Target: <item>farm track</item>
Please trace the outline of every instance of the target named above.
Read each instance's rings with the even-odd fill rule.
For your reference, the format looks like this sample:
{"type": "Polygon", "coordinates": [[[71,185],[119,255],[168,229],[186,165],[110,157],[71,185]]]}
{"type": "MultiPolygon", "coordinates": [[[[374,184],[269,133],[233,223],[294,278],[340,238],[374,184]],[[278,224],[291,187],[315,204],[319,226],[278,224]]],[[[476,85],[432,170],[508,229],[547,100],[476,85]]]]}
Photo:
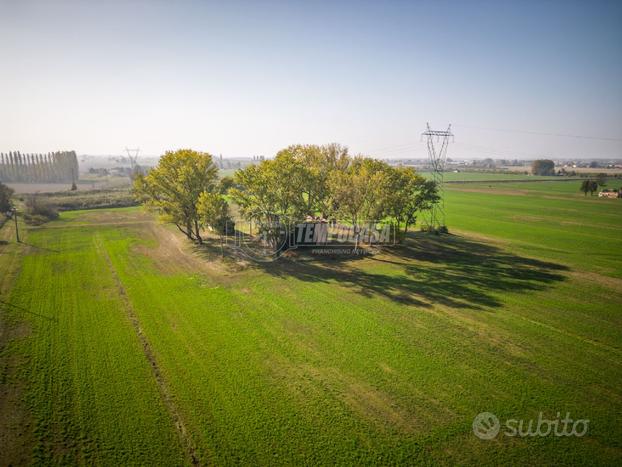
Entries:
{"type": "Polygon", "coordinates": [[[163,376],[152,348],[148,340],[141,327],[140,323],[122,283],[113,264],[107,251],[100,241],[97,241],[97,247],[109,268],[112,277],[118,289],[119,294],[126,312],[140,342],[145,356],[149,363],[156,381],[161,398],[175,427],[189,462],[193,465],[201,465],[197,454],[197,450],[191,438],[188,433],[180,412],[175,403],[165,380],[163,376]]]}

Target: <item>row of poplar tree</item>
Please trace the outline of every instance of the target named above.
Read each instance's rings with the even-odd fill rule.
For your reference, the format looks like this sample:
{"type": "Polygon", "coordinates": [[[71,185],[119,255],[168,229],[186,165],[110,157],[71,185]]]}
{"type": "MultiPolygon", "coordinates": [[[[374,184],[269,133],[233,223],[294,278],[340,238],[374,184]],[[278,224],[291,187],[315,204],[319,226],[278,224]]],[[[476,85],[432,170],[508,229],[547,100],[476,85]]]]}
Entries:
{"type": "Polygon", "coordinates": [[[46,183],[65,182],[69,183],[75,181],[78,176],[78,159],[75,151],[70,151],[56,152],[44,154],[22,154],[18,151],[14,152],[0,153],[0,181],[7,182],[46,183]]]}

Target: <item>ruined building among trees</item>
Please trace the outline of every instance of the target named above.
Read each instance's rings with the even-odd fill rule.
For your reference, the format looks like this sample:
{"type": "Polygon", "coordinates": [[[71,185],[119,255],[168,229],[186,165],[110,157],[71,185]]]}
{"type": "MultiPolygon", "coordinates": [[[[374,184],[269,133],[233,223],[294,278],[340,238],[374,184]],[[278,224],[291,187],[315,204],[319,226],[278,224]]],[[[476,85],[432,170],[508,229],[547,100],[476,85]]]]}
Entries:
{"type": "Polygon", "coordinates": [[[67,151],[42,154],[22,154],[18,151],[14,152],[0,153],[0,181],[5,182],[46,183],[71,183],[78,178],[78,160],[75,151],[67,151]]]}

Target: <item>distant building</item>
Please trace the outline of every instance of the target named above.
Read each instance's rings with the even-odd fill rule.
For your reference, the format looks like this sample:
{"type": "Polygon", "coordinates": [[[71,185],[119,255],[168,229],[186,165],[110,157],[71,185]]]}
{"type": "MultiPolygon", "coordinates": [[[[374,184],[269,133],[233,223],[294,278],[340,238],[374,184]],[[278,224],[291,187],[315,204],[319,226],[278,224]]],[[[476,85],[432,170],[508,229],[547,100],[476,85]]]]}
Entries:
{"type": "Polygon", "coordinates": [[[598,193],[599,198],[622,198],[622,189],[618,191],[614,190],[604,190],[598,193]]]}

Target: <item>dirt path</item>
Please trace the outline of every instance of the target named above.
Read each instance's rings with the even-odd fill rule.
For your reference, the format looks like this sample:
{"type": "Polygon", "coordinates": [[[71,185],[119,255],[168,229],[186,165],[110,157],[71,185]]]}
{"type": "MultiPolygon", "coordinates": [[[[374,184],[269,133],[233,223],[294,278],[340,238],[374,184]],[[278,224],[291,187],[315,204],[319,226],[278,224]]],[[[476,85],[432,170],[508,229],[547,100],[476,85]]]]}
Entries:
{"type": "Polygon", "coordinates": [[[162,375],[154,353],[150,344],[140,325],[140,323],[122,283],[110,258],[107,251],[98,239],[97,246],[106,262],[117,287],[125,309],[140,342],[143,348],[143,352],[151,367],[153,375],[155,379],[163,402],[176,429],[182,446],[186,454],[188,461],[193,465],[200,465],[196,447],[188,433],[180,412],[171,396],[170,391],[162,375]]]}

